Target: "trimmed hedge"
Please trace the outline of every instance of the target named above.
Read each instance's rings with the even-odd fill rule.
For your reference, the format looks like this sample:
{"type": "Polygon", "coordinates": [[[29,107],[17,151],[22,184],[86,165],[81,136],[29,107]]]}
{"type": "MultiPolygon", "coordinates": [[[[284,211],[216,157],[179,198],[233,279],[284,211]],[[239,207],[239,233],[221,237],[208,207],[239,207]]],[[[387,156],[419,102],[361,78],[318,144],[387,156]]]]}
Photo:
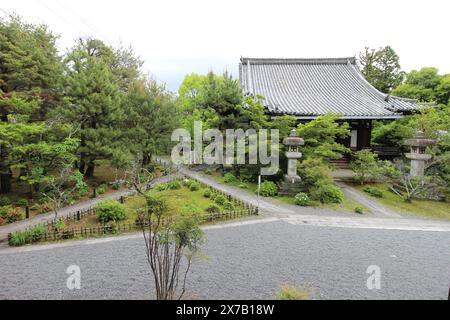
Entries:
{"type": "Polygon", "coordinates": [[[116,200],[111,199],[107,199],[100,202],[95,206],[95,208],[98,220],[102,222],[102,223],[106,223],[112,221],[121,221],[126,219],[128,215],[127,211],[125,206],[116,200]]]}

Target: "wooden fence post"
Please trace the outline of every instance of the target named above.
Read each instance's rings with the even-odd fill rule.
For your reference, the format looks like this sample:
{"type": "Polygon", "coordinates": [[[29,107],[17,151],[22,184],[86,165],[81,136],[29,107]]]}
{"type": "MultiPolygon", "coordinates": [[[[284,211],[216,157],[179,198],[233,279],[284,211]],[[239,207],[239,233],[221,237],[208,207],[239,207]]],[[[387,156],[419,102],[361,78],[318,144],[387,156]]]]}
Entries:
{"type": "Polygon", "coordinates": [[[26,219],[29,219],[30,215],[30,209],[28,205],[25,207],[26,217],[26,219]]]}

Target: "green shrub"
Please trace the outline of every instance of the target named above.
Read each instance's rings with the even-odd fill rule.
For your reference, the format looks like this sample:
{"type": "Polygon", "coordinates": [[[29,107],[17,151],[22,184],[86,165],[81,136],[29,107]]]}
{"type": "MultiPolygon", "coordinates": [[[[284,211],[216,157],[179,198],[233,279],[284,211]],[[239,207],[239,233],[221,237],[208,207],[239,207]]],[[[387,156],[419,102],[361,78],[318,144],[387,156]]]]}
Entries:
{"type": "Polygon", "coordinates": [[[189,190],[193,192],[196,191],[200,190],[200,185],[199,183],[194,181],[194,182],[191,183],[189,187],[189,190]]]}
{"type": "Polygon", "coordinates": [[[116,200],[111,199],[107,199],[100,202],[95,206],[97,217],[100,222],[105,223],[112,221],[119,221],[124,220],[128,217],[127,211],[125,206],[116,200]]]}
{"type": "Polygon", "coordinates": [[[383,198],[384,196],[383,191],[375,187],[367,187],[363,189],[363,191],[374,197],[379,198],[383,198]]]}
{"type": "Polygon", "coordinates": [[[176,180],[169,182],[168,185],[168,189],[171,190],[178,190],[182,188],[182,186],[181,182],[180,182],[176,180]]]}
{"type": "Polygon", "coordinates": [[[321,202],[325,204],[337,204],[342,203],[344,199],[344,195],[341,189],[335,185],[326,183],[322,184],[319,183],[310,190],[310,194],[312,198],[321,202]]]}
{"type": "Polygon", "coordinates": [[[79,188],[77,192],[79,197],[84,197],[88,195],[89,195],[90,191],[89,187],[86,183],[85,185],[79,188]]]}
{"type": "Polygon", "coordinates": [[[41,240],[44,235],[47,231],[47,228],[43,225],[36,225],[24,231],[18,231],[11,233],[10,245],[15,246],[21,246],[27,244],[28,244],[41,240]]]}
{"type": "Polygon", "coordinates": [[[223,206],[225,210],[229,211],[233,211],[235,208],[234,204],[232,202],[228,201],[226,201],[223,206]]]}
{"type": "Polygon", "coordinates": [[[331,172],[328,166],[325,165],[322,160],[311,158],[313,159],[308,159],[301,162],[299,166],[299,171],[298,169],[299,174],[302,179],[302,183],[309,189],[319,184],[323,184],[325,183],[332,184],[333,181],[331,176],[331,172]]]}
{"type": "Polygon", "coordinates": [[[159,192],[168,190],[168,184],[166,183],[162,183],[164,184],[158,184],[155,188],[155,190],[159,192]]]}
{"type": "Polygon", "coordinates": [[[249,186],[245,183],[240,183],[238,187],[242,189],[245,189],[249,186]]]}
{"type": "Polygon", "coordinates": [[[231,173],[226,173],[224,176],[224,182],[227,183],[233,183],[239,180],[231,173]]]}
{"type": "Polygon", "coordinates": [[[27,199],[19,199],[16,203],[17,206],[20,207],[27,207],[29,203],[27,199]]]}
{"type": "Polygon", "coordinates": [[[210,198],[210,199],[214,201],[217,196],[218,196],[216,192],[212,191],[210,198]]]}
{"type": "Polygon", "coordinates": [[[310,295],[311,293],[307,291],[302,291],[296,288],[291,286],[286,285],[281,288],[281,290],[276,295],[276,299],[279,300],[308,300],[310,299],[310,295]]]}
{"type": "Polygon", "coordinates": [[[214,201],[215,201],[215,203],[222,206],[226,202],[226,198],[222,195],[217,195],[214,201]]]}
{"type": "Polygon", "coordinates": [[[209,213],[219,213],[221,212],[221,208],[218,206],[213,204],[213,205],[210,206],[205,210],[209,213]]]}
{"type": "Polygon", "coordinates": [[[54,229],[58,231],[65,229],[66,225],[64,219],[60,219],[56,221],[54,225],[54,229]]]}
{"type": "Polygon", "coordinates": [[[119,190],[121,188],[122,184],[120,181],[115,181],[114,183],[113,181],[112,188],[115,190],[119,190]]]}
{"type": "Polygon", "coordinates": [[[14,208],[10,208],[9,212],[7,213],[6,220],[9,222],[7,223],[11,223],[23,220],[25,219],[25,215],[21,208],[13,207],[14,208]]]}
{"type": "Polygon", "coordinates": [[[213,171],[211,169],[207,169],[203,172],[207,175],[212,175],[213,171]]]}
{"type": "Polygon", "coordinates": [[[108,186],[105,184],[100,184],[96,189],[97,194],[100,195],[104,194],[108,190],[108,186]]]}
{"type": "Polygon", "coordinates": [[[303,193],[298,193],[295,197],[295,203],[300,206],[308,206],[310,203],[310,199],[308,195],[309,194],[303,193]]]}
{"type": "Polygon", "coordinates": [[[8,206],[12,204],[10,199],[7,197],[0,197],[0,207],[8,206]]]}
{"type": "Polygon", "coordinates": [[[355,213],[362,214],[364,214],[364,208],[360,207],[356,207],[355,209],[355,213]]]}
{"type": "Polygon", "coordinates": [[[0,207],[0,217],[4,218],[5,220],[8,215],[9,211],[11,210],[11,206],[2,206],[4,207],[0,207]]]}
{"type": "Polygon", "coordinates": [[[263,181],[265,182],[261,183],[260,190],[260,195],[264,197],[269,197],[276,196],[278,192],[278,190],[277,186],[274,182],[270,181],[263,181]]]}
{"type": "Polygon", "coordinates": [[[203,194],[204,197],[207,198],[211,198],[212,193],[210,189],[206,189],[203,194]]]}
{"type": "Polygon", "coordinates": [[[191,183],[193,182],[192,180],[188,179],[183,179],[183,182],[182,182],[184,186],[189,188],[191,183]]]}

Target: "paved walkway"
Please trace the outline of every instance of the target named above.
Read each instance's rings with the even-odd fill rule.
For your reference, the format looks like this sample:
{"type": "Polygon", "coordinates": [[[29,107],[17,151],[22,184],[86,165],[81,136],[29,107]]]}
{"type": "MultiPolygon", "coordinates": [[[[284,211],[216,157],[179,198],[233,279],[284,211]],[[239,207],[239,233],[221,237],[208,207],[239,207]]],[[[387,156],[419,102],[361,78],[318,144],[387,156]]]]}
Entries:
{"type": "MultiPolygon", "coordinates": [[[[108,199],[120,199],[120,197],[132,195],[134,191],[128,189],[124,189],[101,195],[94,199],[91,199],[79,202],[71,206],[66,207],[58,210],[58,217],[63,217],[71,215],[77,212],[91,207],[97,203],[103,200],[108,199]]],[[[54,213],[52,212],[32,217],[32,218],[13,223],[0,226],[0,247],[7,246],[7,240],[8,234],[15,231],[22,230],[28,227],[53,220],[54,218],[54,213]]],[[[164,176],[153,181],[152,184],[164,183],[174,178],[170,176],[164,176]]]]}
{"type": "Polygon", "coordinates": [[[359,203],[370,210],[373,215],[383,217],[401,217],[401,215],[397,213],[386,207],[377,201],[372,199],[367,196],[362,192],[355,188],[343,182],[336,181],[335,183],[343,190],[347,197],[359,203]]]}
{"type": "MultiPolygon", "coordinates": [[[[265,218],[252,221],[205,227],[205,242],[201,249],[201,255],[195,259],[188,277],[186,299],[273,299],[282,284],[286,284],[312,290],[312,299],[447,299],[450,273],[450,232],[403,231],[340,227],[330,227],[302,224],[303,216],[297,215],[292,218],[265,218]],[[366,285],[368,277],[367,268],[373,265],[379,266],[381,271],[381,290],[369,290],[366,285]]],[[[14,248],[21,251],[0,252],[0,299],[153,299],[154,287],[145,252],[145,246],[141,233],[113,238],[72,241],[44,246],[39,245],[14,248]],[[70,265],[78,265],[81,270],[81,290],[69,290],[66,285],[69,275],[65,272],[70,265]]],[[[391,221],[396,219],[376,218],[391,221]]]]}
{"type": "Polygon", "coordinates": [[[332,215],[335,216],[344,215],[349,216],[345,213],[341,213],[331,209],[304,207],[300,207],[295,205],[291,205],[277,200],[263,197],[259,197],[255,194],[239,188],[232,186],[220,183],[208,176],[202,173],[184,168],[180,168],[179,172],[184,175],[193,178],[210,186],[240,199],[245,202],[251,204],[260,208],[259,212],[262,214],[281,217],[293,214],[328,216],[332,215]]]}

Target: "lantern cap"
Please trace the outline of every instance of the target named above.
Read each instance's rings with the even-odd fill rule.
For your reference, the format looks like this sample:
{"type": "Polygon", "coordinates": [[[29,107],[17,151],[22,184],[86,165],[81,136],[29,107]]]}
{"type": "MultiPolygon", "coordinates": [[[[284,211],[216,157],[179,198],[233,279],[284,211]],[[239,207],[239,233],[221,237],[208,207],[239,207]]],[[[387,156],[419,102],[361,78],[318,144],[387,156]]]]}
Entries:
{"type": "Polygon", "coordinates": [[[304,141],[302,138],[298,137],[297,131],[294,129],[293,129],[288,137],[283,140],[283,144],[287,145],[288,146],[297,146],[304,145],[305,142],[304,141]]]}
{"type": "Polygon", "coordinates": [[[416,133],[414,138],[406,140],[404,144],[408,146],[421,147],[425,147],[433,144],[437,141],[434,139],[427,139],[423,131],[419,130],[416,133]]]}

